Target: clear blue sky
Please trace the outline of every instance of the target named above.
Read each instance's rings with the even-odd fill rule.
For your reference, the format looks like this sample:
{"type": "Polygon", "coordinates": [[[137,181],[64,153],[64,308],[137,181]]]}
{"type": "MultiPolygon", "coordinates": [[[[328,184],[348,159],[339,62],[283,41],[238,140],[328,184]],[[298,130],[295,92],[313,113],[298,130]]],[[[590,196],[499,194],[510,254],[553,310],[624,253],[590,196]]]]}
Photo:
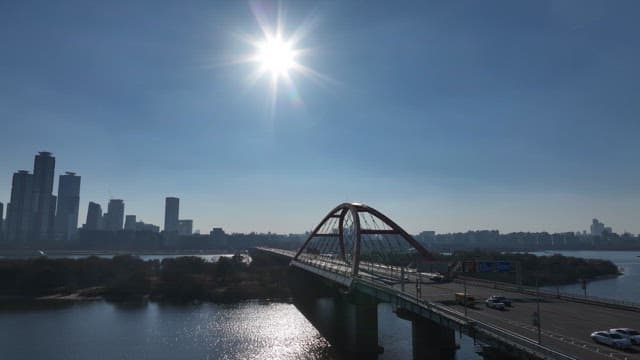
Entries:
{"type": "MultiPolygon", "coordinates": [[[[283,2],[287,34],[306,22],[315,24],[298,46],[313,49],[299,61],[333,80],[320,81],[294,74],[297,100],[283,92],[272,112],[268,106],[269,80],[248,81],[257,64],[230,65],[228,61],[253,51],[238,35],[260,36],[260,30],[248,1],[103,1],[0,1],[0,201],[8,203],[12,172],[32,168],[35,152],[48,149],[57,157],[57,175],[70,169],[82,176],[80,223],[84,223],[88,200],[100,202],[105,207],[109,197],[124,198],[127,213],[137,214],[142,220],[162,225],[164,196],[181,197],[181,218],[193,218],[197,229],[207,232],[214,225],[230,231],[300,232],[313,227],[328,210],[341,201],[360,201],[379,208],[411,232],[429,229],[444,232],[474,229],[572,231],[586,229],[594,216],[619,231],[640,232],[640,2],[636,1],[502,1],[332,2],[283,2]]],[[[275,14],[276,3],[264,2],[265,14],[275,14]]]]}

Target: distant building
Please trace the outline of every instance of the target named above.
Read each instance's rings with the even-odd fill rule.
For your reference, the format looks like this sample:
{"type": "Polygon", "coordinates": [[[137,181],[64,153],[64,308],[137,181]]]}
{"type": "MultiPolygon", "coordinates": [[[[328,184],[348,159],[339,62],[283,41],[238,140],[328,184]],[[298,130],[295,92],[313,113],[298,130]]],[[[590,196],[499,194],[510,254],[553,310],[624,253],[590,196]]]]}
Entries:
{"type": "Polygon", "coordinates": [[[152,224],[147,224],[141,221],[137,222],[136,223],[136,231],[148,231],[152,232],[157,233],[160,231],[160,227],[152,224]]]}
{"type": "Polygon", "coordinates": [[[424,240],[434,240],[435,238],[436,232],[434,231],[430,231],[426,230],[428,231],[422,231],[416,236],[424,240]]]}
{"type": "Polygon", "coordinates": [[[223,229],[223,228],[218,227],[214,227],[210,232],[210,234],[211,238],[215,240],[218,239],[222,238],[226,235],[223,229]]]}
{"type": "Polygon", "coordinates": [[[99,204],[93,202],[89,202],[86,221],[84,227],[85,229],[90,230],[101,230],[100,224],[102,221],[102,210],[99,204]]]}
{"type": "Polygon", "coordinates": [[[69,240],[77,233],[80,194],[80,189],[81,177],[72,172],[66,172],[66,175],[59,175],[57,210],[55,218],[55,226],[56,238],[62,240],[69,240]]]}
{"type": "Polygon", "coordinates": [[[105,211],[98,219],[98,225],[97,229],[100,230],[106,230],[107,216],[108,215],[105,211]]]}
{"type": "Polygon", "coordinates": [[[165,200],[165,207],[164,232],[178,232],[179,224],[179,198],[173,197],[167,197],[165,200]]]}
{"type": "Polygon", "coordinates": [[[124,230],[135,231],[136,229],[136,215],[126,215],[125,219],[124,230]]]}
{"type": "Polygon", "coordinates": [[[43,241],[52,238],[54,227],[56,199],[52,194],[54,178],[55,163],[55,159],[50,152],[40,152],[35,156],[34,163],[32,193],[32,210],[33,214],[32,223],[30,226],[33,240],[43,241]]]}
{"type": "Polygon", "coordinates": [[[593,236],[601,236],[607,229],[609,233],[610,231],[611,233],[611,228],[605,228],[605,224],[594,218],[590,227],[592,237],[593,236]]]}
{"type": "Polygon", "coordinates": [[[193,231],[193,220],[188,220],[184,219],[186,220],[179,220],[178,230],[178,234],[184,236],[188,235],[192,235],[193,231]]]}
{"type": "Polygon", "coordinates": [[[32,207],[32,199],[33,175],[27,171],[22,170],[13,174],[11,194],[10,202],[7,207],[7,215],[6,228],[7,240],[11,242],[24,242],[28,240],[31,231],[32,207]]]}
{"type": "Polygon", "coordinates": [[[108,204],[108,211],[105,215],[105,219],[106,221],[105,225],[105,229],[111,231],[119,231],[123,229],[124,217],[124,204],[123,200],[119,199],[111,199],[108,204]]]}

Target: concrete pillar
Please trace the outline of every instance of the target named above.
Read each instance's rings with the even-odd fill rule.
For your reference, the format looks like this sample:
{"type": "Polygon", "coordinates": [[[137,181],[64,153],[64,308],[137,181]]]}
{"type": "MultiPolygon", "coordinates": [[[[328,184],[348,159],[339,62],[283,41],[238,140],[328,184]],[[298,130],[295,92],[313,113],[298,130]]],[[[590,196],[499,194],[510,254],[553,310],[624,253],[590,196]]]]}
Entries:
{"type": "Polygon", "coordinates": [[[413,360],[426,359],[455,359],[456,347],[454,331],[439,325],[431,320],[420,318],[414,318],[412,321],[413,360]]]}
{"type": "Polygon", "coordinates": [[[374,302],[364,302],[352,303],[345,299],[340,301],[346,301],[342,304],[343,314],[345,318],[345,327],[347,351],[351,353],[365,355],[367,354],[372,355],[380,353],[382,349],[378,344],[378,321],[377,304],[374,302]]]}
{"type": "Polygon", "coordinates": [[[299,275],[294,273],[290,283],[294,296],[294,304],[303,314],[330,343],[343,351],[352,354],[354,358],[363,359],[375,359],[384,349],[378,345],[378,322],[377,301],[366,294],[354,293],[345,294],[343,289],[339,291],[335,289],[323,289],[323,282],[311,274],[300,271],[299,275]]]}

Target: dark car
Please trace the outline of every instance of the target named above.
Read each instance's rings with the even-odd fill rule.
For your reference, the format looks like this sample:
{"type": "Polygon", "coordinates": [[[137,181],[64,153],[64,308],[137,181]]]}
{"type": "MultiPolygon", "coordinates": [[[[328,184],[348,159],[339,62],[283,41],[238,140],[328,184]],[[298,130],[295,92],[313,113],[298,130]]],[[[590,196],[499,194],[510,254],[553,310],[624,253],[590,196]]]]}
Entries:
{"type": "Polygon", "coordinates": [[[493,295],[495,296],[491,296],[490,299],[495,300],[504,304],[505,304],[505,306],[511,307],[512,305],[512,304],[511,300],[503,296],[499,296],[493,295]]]}

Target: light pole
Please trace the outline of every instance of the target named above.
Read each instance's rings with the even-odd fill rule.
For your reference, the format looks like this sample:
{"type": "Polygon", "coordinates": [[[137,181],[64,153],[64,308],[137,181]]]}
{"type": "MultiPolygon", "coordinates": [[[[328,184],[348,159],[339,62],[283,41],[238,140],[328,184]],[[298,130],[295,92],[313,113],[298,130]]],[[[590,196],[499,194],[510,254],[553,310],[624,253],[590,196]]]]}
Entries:
{"type": "Polygon", "coordinates": [[[464,294],[464,299],[463,301],[465,318],[467,318],[467,308],[468,304],[467,293],[466,278],[463,278],[464,294]]]}
{"type": "Polygon", "coordinates": [[[537,330],[538,344],[541,344],[541,329],[540,308],[540,302],[539,287],[538,280],[536,277],[536,311],[534,320],[537,327],[537,330]]]}
{"type": "Polygon", "coordinates": [[[419,304],[421,297],[421,273],[417,271],[416,284],[416,300],[419,304]]]}

